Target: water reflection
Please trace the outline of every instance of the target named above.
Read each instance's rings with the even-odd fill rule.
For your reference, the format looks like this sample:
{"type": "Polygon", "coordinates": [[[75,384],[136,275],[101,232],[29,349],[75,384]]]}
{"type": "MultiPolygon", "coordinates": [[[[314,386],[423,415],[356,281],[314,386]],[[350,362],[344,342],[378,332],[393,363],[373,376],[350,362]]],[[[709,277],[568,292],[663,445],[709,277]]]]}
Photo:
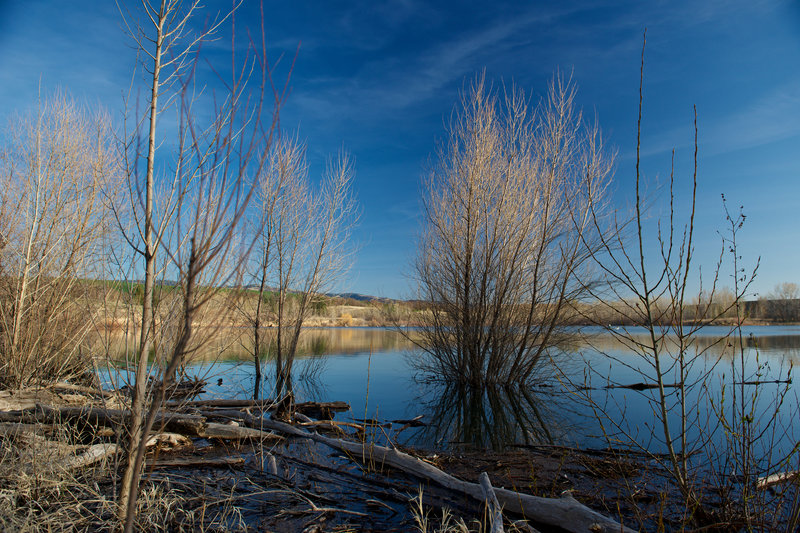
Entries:
{"type": "MultiPolygon", "coordinates": [[[[592,412],[558,387],[496,387],[488,390],[419,383],[407,359],[414,346],[397,331],[375,328],[337,328],[305,331],[301,339],[302,354],[296,362],[293,387],[297,400],[346,401],[352,406],[352,413],[340,413],[341,418],[410,419],[422,414],[428,426],[419,429],[408,428],[400,434],[402,442],[432,449],[445,449],[449,447],[501,448],[511,443],[526,444],[551,443],[601,446],[603,432],[592,412]]],[[[642,359],[606,334],[592,336],[591,343],[595,346],[579,345],[565,347],[561,353],[553,355],[564,374],[578,386],[592,385],[588,393],[635,434],[649,435],[654,422],[650,399],[652,392],[604,388],[608,383],[629,384],[643,381],[640,369],[648,368],[642,359]],[[613,361],[599,353],[598,349],[617,358],[613,361]]],[[[216,339],[207,359],[199,359],[188,370],[189,375],[208,380],[206,397],[252,397],[254,378],[252,359],[232,331],[226,331],[227,337],[216,339]]],[[[762,380],[784,377],[789,362],[800,363],[800,327],[782,326],[745,330],[745,344],[753,355],[753,346],[757,346],[763,363],[771,364],[759,375],[762,380]]],[[[708,348],[708,360],[713,361],[733,349],[716,341],[728,328],[707,328],[696,339],[698,349],[708,348]]],[[[728,360],[723,360],[709,378],[710,394],[718,395],[730,372],[728,360]]],[[[552,367],[546,363],[537,375],[541,383],[559,382],[545,372],[552,367]]],[[[760,401],[768,402],[780,385],[768,384],[760,401]]],[[[264,362],[264,374],[274,380],[274,368],[268,357],[264,362]]],[[[782,422],[788,429],[797,425],[788,409],[782,422]]],[[[263,397],[273,397],[274,381],[263,385],[263,397]]],[[[796,384],[792,384],[788,404],[796,405],[796,384]]],[[[696,399],[699,408],[708,405],[708,399],[696,399]]],[[[704,362],[697,370],[702,376],[707,369],[704,362]]]]}
{"type": "MultiPolygon", "coordinates": [[[[743,328],[741,345],[748,357],[750,366],[755,365],[757,359],[770,362],[773,369],[785,368],[800,365],[800,328],[792,326],[761,326],[743,328]]],[[[574,348],[575,353],[589,354],[591,359],[598,360],[591,353],[606,354],[629,362],[638,356],[632,347],[638,343],[645,346],[650,342],[649,335],[644,328],[630,327],[624,329],[629,337],[629,342],[617,337],[600,328],[584,328],[582,333],[585,344],[574,348]]],[[[740,344],[737,335],[730,335],[731,328],[720,326],[707,326],[697,332],[688,348],[689,355],[700,354],[707,365],[729,362],[740,356],[740,344]]],[[[675,342],[673,336],[666,336],[662,342],[665,349],[675,354],[675,342]]],[[[755,372],[756,368],[746,368],[746,373],[755,372]]]]}
{"type": "MultiPolygon", "coordinates": [[[[303,330],[298,341],[297,358],[306,358],[334,354],[355,354],[372,351],[378,352],[413,349],[413,344],[406,337],[395,331],[382,328],[309,328],[303,330]]],[[[192,362],[227,361],[252,361],[252,335],[250,329],[227,327],[215,329],[213,337],[206,339],[192,352],[192,362]]],[[[113,359],[122,360],[125,354],[135,350],[134,336],[117,332],[113,337],[107,340],[107,347],[102,350],[107,351],[113,359]]],[[[261,336],[267,348],[263,354],[263,359],[269,359],[273,350],[269,348],[277,332],[277,328],[261,328],[261,336]]]]}
{"type": "Polygon", "coordinates": [[[515,386],[499,386],[482,388],[454,385],[446,385],[428,389],[421,400],[425,419],[430,424],[420,429],[415,437],[415,444],[428,448],[439,449],[443,447],[502,450],[511,444],[552,444],[559,441],[566,428],[562,414],[565,402],[559,400],[560,395],[553,394],[552,390],[545,391],[515,386]]]}

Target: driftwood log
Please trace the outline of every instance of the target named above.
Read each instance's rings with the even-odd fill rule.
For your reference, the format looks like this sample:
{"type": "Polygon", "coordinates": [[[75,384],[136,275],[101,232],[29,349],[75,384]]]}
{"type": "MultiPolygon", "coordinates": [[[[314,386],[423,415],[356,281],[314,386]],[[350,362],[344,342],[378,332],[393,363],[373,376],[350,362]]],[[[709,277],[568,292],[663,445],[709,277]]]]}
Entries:
{"type": "MultiPolygon", "coordinates": [[[[175,409],[208,409],[212,408],[231,409],[255,409],[265,412],[272,412],[276,410],[279,404],[271,400],[213,399],[207,400],[183,401],[174,401],[166,402],[165,407],[175,409]]],[[[338,401],[333,402],[302,402],[293,405],[293,411],[298,412],[319,419],[331,420],[333,413],[351,410],[348,402],[338,401]]]]}
{"type": "Polygon", "coordinates": [[[190,467],[199,468],[228,468],[226,467],[241,465],[245,463],[244,457],[238,456],[234,457],[217,457],[205,458],[201,457],[193,458],[160,459],[147,463],[146,468],[186,468],[190,467]]]}
{"type": "Polygon", "coordinates": [[[68,470],[72,470],[88,466],[101,461],[106,458],[117,453],[121,450],[116,444],[106,443],[101,443],[90,446],[80,454],[66,458],[62,463],[63,467],[68,470]]]}
{"type": "MultiPolygon", "coordinates": [[[[362,462],[371,462],[386,465],[435,483],[454,492],[467,495],[481,502],[486,501],[480,484],[460,480],[444,472],[433,465],[393,448],[332,438],[304,430],[287,423],[234,411],[225,414],[232,417],[236,416],[249,426],[261,429],[268,429],[301,438],[311,439],[348,454],[352,459],[362,462]]],[[[561,498],[548,498],[529,495],[502,488],[494,488],[495,496],[504,509],[539,523],[556,526],[574,533],[632,533],[632,530],[589,508],[574,499],[569,492],[565,492],[561,498]]]]}
{"type": "Polygon", "coordinates": [[[796,479],[800,479],[800,471],[788,471],[765,476],[758,479],[756,485],[758,489],[764,489],[777,484],[794,481],[796,479]]]}
{"type": "MultiPolygon", "coordinates": [[[[38,427],[33,424],[67,422],[117,429],[129,419],[131,413],[127,410],[106,409],[91,407],[65,407],[57,408],[39,405],[37,407],[20,411],[0,412],[0,422],[12,423],[14,425],[0,424],[1,428],[14,428],[13,431],[20,431],[21,426],[29,430],[38,427]]],[[[263,440],[278,440],[283,438],[271,432],[262,431],[248,427],[208,422],[206,416],[166,412],[157,417],[155,427],[162,429],[166,432],[197,437],[236,440],[258,439],[263,440]]],[[[13,430],[0,429],[0,433],[13,430]]]]}
{"type": "MultiPolygon", "coordinates": [[[[130,411],[121,409],[108,409],[92,407],[52,407],[39,404],[33,408],[15,411],[0,412],[0,422],[10,422],[56,424],[66,422],[116,428],[126,423],[130,416],[130,411]]],[[[177,433],[202,436],[206,426],[205,418],[201,416],[166,412],[158,415],[154,426],[163,430],[177,433]]]]}
{"type": "MultiPolygon", "coordinates": [[[[488,502],[493,519],[493,531],[502,531],[502,510],[514,513],[539,523],[556,526],[574,533],[629,532],[633,531],[583,505],[566,492],[559,498],[538,497],[501,488],[493,488],[484,472],[479,483],[471,483],[451,476],[433,465],[394,448],[329,437],[280,421],[235,410],[224,410],[211,408],[191,414],[166,412],[160,414],[155,426],[174,433],[210,438],[237,439],[275,439],[274,432],[315,441],[345,453],[354,460],[365,463],[386,465],[436,484],[454,492],[468,496],[480,502],[488,502]],[[247,427],[209,422],[208,418],[242,420],[247,427]]],[[[0,412],[0,421],[21,424],[59,423],[66,421],[98,427],[118,428],[130,418],[129,410],[67,407],[57,408],[38,405],[34,408],[10,412],[0,412]]],[[[103,443],[88,447],[79,454],[66,459],[62,466],[72,469],[88,466],[118,452],[119,448],[115,444],[103,443]]],[[[218,460],[198,459],[153,463],[154,467],[217,466],[230,466],[241,462],[243,458],[225,458],[218,460]]],[[[33,428],[20,425],[8,426],[9,431],[26,432],[33,428]]],[[[278,473],[273,457],[269,456],[269,470],[278,473]]],[[[217,407],[240,404],[218,402],[217,407]]],[[[296,418],[308,420],[304,415],[296,418]]],[[[159,439],[152,439],[155,445],[159,439]]]]}
{"type": "Polygon", "coordinates": [[[198,436],[209,438],[215,438],[233,440],[282,440],[283,437],[274,433],[251,428],[210,422],[207,422],[203,434],[198,436]]]}

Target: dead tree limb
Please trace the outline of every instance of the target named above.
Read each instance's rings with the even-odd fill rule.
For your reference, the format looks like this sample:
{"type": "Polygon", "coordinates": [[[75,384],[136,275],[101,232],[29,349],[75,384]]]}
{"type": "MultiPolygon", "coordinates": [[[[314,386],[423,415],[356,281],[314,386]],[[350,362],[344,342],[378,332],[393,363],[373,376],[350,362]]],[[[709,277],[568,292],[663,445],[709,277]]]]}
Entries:
{"type": "Polygon", "coordinates": [[[790,471],[786,472],[782,472],[758,478],[756,485],[758,489],[764,489],[777,484],[786,482],[790,482],[796,479],[800,478],[800,471],[790,471]]]}
{"type": "Polygon", "coordinates": [[[108,443],[101,443],[90,446],[82,453],[78,455],[69,457],[62,462],[63,467],[68,470],[72,470],[84,467],[99,462],[112,455],[115,455],[120,449],[116,444],[108,443]]]}
{"type": "Polygon", "coordinates": [[[158,460],[147,464],[147,468],[223,468],[233,466],[241,465],[245,463],[245,459],[239,455],[239,457],[193,458],[185,458],[162,460],[158,460]]]}
{"type": "Polygon", "coordinates": [[[482,472],[479,476],[479,483],[483,492],[487,507],[489,512],[491,528],[489,533],[504,533],[502,509],[498,501],[488,476],[487,472],[482,472]]]}

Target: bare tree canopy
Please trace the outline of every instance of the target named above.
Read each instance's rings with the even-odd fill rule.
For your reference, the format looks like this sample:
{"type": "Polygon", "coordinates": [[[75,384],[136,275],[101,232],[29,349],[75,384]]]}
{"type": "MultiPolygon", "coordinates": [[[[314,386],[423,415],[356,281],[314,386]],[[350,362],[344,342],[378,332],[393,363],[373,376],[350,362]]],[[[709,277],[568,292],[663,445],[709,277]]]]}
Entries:
{"type": "Polygon", "coordinates": [[[601,207],[613,160],[604,150],[598,128],[587,128],[574,105],[575,88],[561,76],[555,77],[544,100],[533,110],[526,95],[515,87],[500,93],[487,86],[483,78],[476,79],[464,93],[448,129],[449,136],[438,152],[438,162],[428,178],[424,195],[424,224],[414,265],[420,298],[433,304],[424,318],[420,346],[425,352],[420,366],[434,377],[478,386],[529,380],[549,348],[559,341],[568,313],[567,302],[580,296],[582,288],[575,278],[590,255],[586,249],[597,241],[588,213],[601,207]]]}
{"type": "Polygon", "coordinates": [[[95,276],[102,238],[106,233],[108,220],[101,201],[104,191],[119,175],[107,118],[101,115],[92,115],[63,96],[56,96],[40,102],[35,114],[12,121],[8,128],[10,140],[0,153],[0,377],[0,383],[17,387],[27,385],[36,379],[63,378],[86,371],[86,356],[81,353],[92,321],[86,319],[88,306],[85,296],[91,285],[86,279],[95,276]]]}
{"type": "Polygon", "coordinates": [[[267,315],[278,326],[269,340],[276,362],[276,385],[279,393],[291,389],[291,372],[302,327],[314,305],[348,269],[351,250],[348,245],[350,233],[358,218],[357,205],[350,189],[355,172],[351,157],[346,152],[329,161],[319,189],[315,190],[309,182],[305,145],[295,137],[284,136],[273,145],[256,195],[255,218],[255,247],[257,252],[251,264],[254,284],[259,288],[255,307],[243,308],[253,329],[253,351],[256,374],[254,395],[258,397],[260,378],[260,358],[265,340],[259,330],[267,315]]]}

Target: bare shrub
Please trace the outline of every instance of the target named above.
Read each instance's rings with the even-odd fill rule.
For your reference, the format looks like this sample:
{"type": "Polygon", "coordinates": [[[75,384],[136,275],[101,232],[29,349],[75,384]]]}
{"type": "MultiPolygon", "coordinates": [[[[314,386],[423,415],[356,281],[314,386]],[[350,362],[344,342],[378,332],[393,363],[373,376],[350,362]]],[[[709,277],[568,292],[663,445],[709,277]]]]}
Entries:
{"type": "Polygon", "coordinates": [[[612,160],[605,155],[598,130],[586,127],[574,106],[575,88],[558,75],[550,85],[548,94],[535,110],[529,108],[528,97],[514,87],[501,98],[478,77],[464,93],[448,128],[448,138],[438,151],[438,162],[426,181],[423,199],[423,227],[414,268],[420,299],[431,303],[430,312],[418,315],[422,325],[420,348],[426,354],[419,362],[423,370],[438,378],[480,386],[487,384],[527,381],[552,345],[557,343],[570,314],[569,301],[578,298],[583,290],[574,277],[586,267],[587,250],[596,240],[588,216],[590,209],[600,210],[612,160]]]}
{"type": "Polygon", "coordinates": [[[104,188],[113,187],[119,175],[107,119],[101,114],[91,114],[64,96],[58,95],[40,102],[35,114],[13,120],[8,127],[10,141],[0,154],[0,385],[15,387],[83,375],[90,357],[85,342],[91,323],[86,317],[91,313],[93,289],[100,286],[86,280],[96,274],[101,241],[108,227],[108,218],[102,204],[104,188]]]}

